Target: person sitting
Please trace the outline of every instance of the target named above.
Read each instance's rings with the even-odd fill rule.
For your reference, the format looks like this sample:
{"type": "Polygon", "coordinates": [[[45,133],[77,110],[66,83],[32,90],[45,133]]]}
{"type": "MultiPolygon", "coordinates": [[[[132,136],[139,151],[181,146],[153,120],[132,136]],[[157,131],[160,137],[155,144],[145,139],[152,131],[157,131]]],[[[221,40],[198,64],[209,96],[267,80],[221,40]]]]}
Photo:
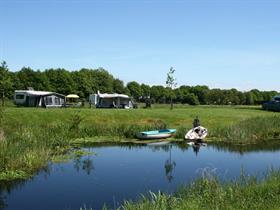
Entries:
{"type": "Polygon", "coordinates": [[[198,118],[198,117],[197,115],[193,122],[193,128],[195,128],[199,126],[200,126],[200,122],[198,118]]]}

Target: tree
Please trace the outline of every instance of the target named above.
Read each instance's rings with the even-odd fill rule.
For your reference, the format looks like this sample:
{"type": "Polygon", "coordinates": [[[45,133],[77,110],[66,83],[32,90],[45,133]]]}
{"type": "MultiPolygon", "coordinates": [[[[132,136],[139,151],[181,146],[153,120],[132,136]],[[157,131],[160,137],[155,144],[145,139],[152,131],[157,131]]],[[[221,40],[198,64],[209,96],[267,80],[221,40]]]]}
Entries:
{"type": "Polygon", "coordinates": [[[127,87],[131,95],[135,100],[139,100],[139,99],[142,95],[142,91],[141,86],[135,81],[131,81],[133,82],[129,82],[127,85],[127,87]]]}
{"type": "Polygon", "coordinates": [[[120,94],[125,92],[125,89],[123,81],[122,81],[119,79],[114,79],[113,84],[113,89],[115,93],[119,93],[120,94]]]}
{"type": "Polygon", "coordinates": [[[12,86],[11,78],[10,77],[8,67],[5,61],[4,60],[1,64],[0,69],[0,87],[2,103],[2,106],[4,106],[4,100],[6,95],[8,95],[8,92],[11,90],[12,86]]]}
{"type": "MultiPolygon", "coordinates": [[[[174,77],[175,69],[172,67],[170,67],[169,72],[167,74],[167,78],[166,83],[167,87],[171,88],[173,91],[173,88],[175,88],[177,84],[176,82],[176,78],[174,77]]],[[[171,96],[170,103],[171,107],[170,108],[172,111],[173,107],[173,96],[171,96]]]]}
{"type": "Polygon", "coordinates": [[[153,101],[154,102],[160,102],[164,99],[164,95],[165,89],[163,86],[152,86],[150,90],[151,98],[153,101]]]}
{"type": "Polygon", "coordinates": [[[77,93],[77,89],[76,84],[72,78],[72,77],[70,72],[65,70],[66,69],[50,69],[45,72],[47,77],[48,77],[51,87],[51,91],[66,95],[73,93],[77,93]]]}
{"type": "Polygon", "coordinates": [[[183,100],[182,103],[186,103],[190,105],[199,105],[199,101],[197,96],[196,95],[192,93],[189,93],[183,96],[183,100]]]}
{"type": "Polygon", "coordinates": [[[208,86],[198,86],[200,85],[192,87],[190,89],[190,93],[194,93],[197,97],[201,105],[202,104],[207,104],[207,99],[206,97],[209,90],[208,86]]]}
{"type": "Polygon", "coordinates": [[[102,68],[98,68],[98,69],[93,71],[94,78],[95,82],[97,85],[98,90],[102,93],[112,93],[113,91],[113,86],[114,78],[109,72],[102,68]]]}
{"type": "Polygon", "coordinates": [[[149,98],[150,98],[151,93],[151,89],[149,85],[143,84],[141,84],[142,96],[144,99],[149,98]]]}

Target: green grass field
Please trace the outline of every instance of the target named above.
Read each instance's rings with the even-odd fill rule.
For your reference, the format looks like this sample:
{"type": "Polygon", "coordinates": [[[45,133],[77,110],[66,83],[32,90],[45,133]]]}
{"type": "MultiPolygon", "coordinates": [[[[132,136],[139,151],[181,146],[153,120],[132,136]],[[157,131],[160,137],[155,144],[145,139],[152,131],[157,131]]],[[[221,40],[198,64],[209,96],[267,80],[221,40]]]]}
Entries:
{"type": "MultiPolygon", "coordinates": [[[[261,110],[259,107],[243,107],[239,106],[235,107],[203,106],[180,106],[171,111],[168,106],[159,108],[149,109],[120,110],[114,109],[47,109],[25,108],[7,108],[5,111],[5,118],[8,123],[12,125],[23,124],[32,127],[43,127],[50,124],[69,123],[73,116],[77,114],[81,116],[82,120],[80,124],[81,127],[98,125],[107,127],[108,126],[114,126],[126,124],[127,125],[138,125],[143,126],[155,123],[155,122],[159,121],[171,128],[179,128],[183,126],[189,129],[192,127],[192,122],[195,117],[198,116],[203,126],[207,127],[210,132],[214,129],[236,124],[247,119],[255,117],[268,117],[277,115],[277,113],[269,112],[261,110]]],[[[112,136],[116,136],[118,134],[108,133],[112,136]]]]}
{"type": "Polygon", "coordinates": [[[163,105],[148,109],[121,110],[113,109],[90,109],[86,108],[76,109],[73,108],[59,109],[24,108],[10,107],[1,110],[0,145],[0,180],[27,178],[33,175],[38,169],[43,167],[50,160],[57,156],[66,155],[71,148],[97,142],[136,142],[135,134],[140,131],[152,129],[157,129],[166,127],[178,129],[175,139],[182,140],[187,130],[191,128],[193,119],[197,116],[200,118],[202,125],[208,128],[209,132],[207,140],[216,141],[220,141],[233,144],[240,144],[254,143],[268,139],[276,139],[280,137],[280,116],[276,113],[264,111],[257,107],[235,106],[188,106],[178,105],[174,110],[170,110],[168,105],[162,106],[163,105]]]}

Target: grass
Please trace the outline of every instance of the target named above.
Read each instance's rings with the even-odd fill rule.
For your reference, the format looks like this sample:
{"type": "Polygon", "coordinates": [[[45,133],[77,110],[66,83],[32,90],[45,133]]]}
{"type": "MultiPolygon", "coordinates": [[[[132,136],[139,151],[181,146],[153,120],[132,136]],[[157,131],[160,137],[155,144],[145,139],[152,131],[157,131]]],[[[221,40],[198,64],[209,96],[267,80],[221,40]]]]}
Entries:
{"type": "Polygon", "coordinates": [[[258,181],[255,177],[249,177],[243,176],[238,180],[225,183],[221,183],[217,178],[202,178],[195,181],[189,185],[181,188],[173,195],[171,195],[160,193],[150,193],[150,196],[144,196],[137,202],[127,201],[118,209],[129,210],[139,210],[146,209],[155,210],[162,209],[160,210],[177,209],[231,209],[279,209],[280,203],[280,175],[279,171],[271,171],[262,181],[258,181]]]}
{"type": "Polygon", "coordinates": [[[169,127],[179,129],[174,139],[182,139],[186,131],[192,127],[192,122],[195,117],[199,115],[201,122],[209,131],[208,139],[212,141],[243,144],[252,143],[266,139],[280,137],[280,117],[275,113],[261,110],[257,107],[229,106],[186,106],[180,105],[171,111],[168,106],[149,109],[121,110],[111,109],[50,109],[9,107],[0,110],[0,180],[25,179],[35,174],[38,170],[46,165],[49,160],[62,159],[64,155],[68,155],[71,148],[98,142],[135,142],[135,134],[139,131],[169,127]]]}

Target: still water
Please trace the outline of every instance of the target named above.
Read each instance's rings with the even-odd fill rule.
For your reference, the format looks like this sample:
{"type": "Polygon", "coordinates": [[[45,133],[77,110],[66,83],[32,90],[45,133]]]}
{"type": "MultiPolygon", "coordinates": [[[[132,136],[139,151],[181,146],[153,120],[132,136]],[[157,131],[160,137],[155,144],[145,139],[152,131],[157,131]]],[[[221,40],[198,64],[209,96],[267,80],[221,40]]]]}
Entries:
{"type": "Polygon", "coordinates": [[[205,172],[213,174],[224,180],[238,178],[242,169],[248,174],[256,175],[260,177],[266,171],[271,168],[277,169],[280,168],[280,144],[271,144],[251,147],[230,147],[218,145],[210,145],[195,147],[189,145],[185,143],[159,146],[150,146],[146,145],[138,146],[116,146],[108,145],[88,148],[84,149],[95,153],[71,160],[70,162],[56,164],[50,163],[48,167],[29,181],[18,183],[10,183],[2,187],[0,196],[1,202],[5,205],[4,209],[11,210],[35,210],[78,209],[84,206],[88,208],[99,209],[106,203],[109,207],[113,209],[121,204],[124,199],[134,200],[138,198],[140,194],[144,194],[150,191],[162,191],[172,193],[182,184],[187,184],[197,177],[205,174],[205,172]]]}

